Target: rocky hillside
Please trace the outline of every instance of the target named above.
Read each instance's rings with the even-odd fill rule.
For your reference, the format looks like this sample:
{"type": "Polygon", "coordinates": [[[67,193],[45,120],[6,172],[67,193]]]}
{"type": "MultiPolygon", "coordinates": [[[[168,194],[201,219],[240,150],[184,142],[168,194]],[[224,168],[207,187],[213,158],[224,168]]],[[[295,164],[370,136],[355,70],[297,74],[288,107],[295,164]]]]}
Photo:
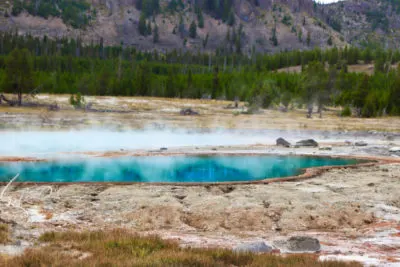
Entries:
{"type": "Polygon", "coordinates": [[[346,41],[354,45],[367,46],[380,46],[394,48],[398,48],[400,39],[400,1],[396,0],[349,0],[333,4],[320,6],[319,11],[320,18],[338,30],[343,36],[346,41]]]}
{"type": "Polygon", "coordinates": [[[215,50],[230,52],[239,50],[244,53],[259,52],[275,52],[284,50],[305,49],[316,47],[343,46],[349,43],[363,45],[376,43],[393,46],[397,42],[400,17],[397,13],[397,0],[350,0],[328,5],[315,4],[312,0],[226,0],[222,1],[208,0],[193,1],[181,0],[61,0],[54,1],[46,0],[40,1],[0,0],[0,31],[18,30],[20,34],[29,34],[41,36],[59,37],[63,36],[80,38],[87,42],[97,42],[101,40],[108,45],[122,44],[136,47],[143,50],[186,49],[194,51],[215,50]]]}

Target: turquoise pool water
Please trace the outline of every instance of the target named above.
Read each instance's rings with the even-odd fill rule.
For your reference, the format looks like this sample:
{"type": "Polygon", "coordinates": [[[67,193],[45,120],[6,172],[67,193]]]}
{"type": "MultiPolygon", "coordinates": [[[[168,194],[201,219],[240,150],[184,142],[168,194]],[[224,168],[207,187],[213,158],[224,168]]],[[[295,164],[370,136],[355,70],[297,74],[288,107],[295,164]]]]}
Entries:
{"type": "Polygon", "coordinates": [[[4,182],[8,181],[18,173],[21,174],[16,182],[135,182],[205,182],[252,181],[280,177],[285,177],[299,174],[302,168],[325,166],[333,166],[355,164],[358,160],[335,158],[288,156],[254,156],[242,155],[240,156],[162,156],[107,158],[101,158],[44,162],[17,162],[0,164],[0,181],[4,182]]]}

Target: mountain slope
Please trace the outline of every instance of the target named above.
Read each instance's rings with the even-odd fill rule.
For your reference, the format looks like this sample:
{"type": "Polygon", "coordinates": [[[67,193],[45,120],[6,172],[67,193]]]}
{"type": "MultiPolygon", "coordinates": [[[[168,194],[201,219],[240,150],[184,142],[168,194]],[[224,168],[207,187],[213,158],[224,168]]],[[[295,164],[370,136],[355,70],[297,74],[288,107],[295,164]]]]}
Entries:
{"type": "Polygon", "coordinates": [[[332,21],[340,26],[340,31],[343,35],[346,41],[354,45],[365,46],[379,46],[395,48],[399,48],[400,34],[400,1],[396,0],[349,0],[332,4],[319,6],[319,14],[322,19],[327,22],[332,21]]]}
{"type": "Polygon", "coordinates": [[[218,49],[222,52],[230,52],[239,51],[244,53],[261,52],[275,52],[284,50],[307,49],[315,47],[344,46],[348,44],[363,45],[379,45],[396,46],[400,35],[400,18],[397,0],[352,0],[326,5],[316,4],[311,0],[228,0],[220,1],[212,0],[192,1],[172,0],[94,0],[89,1],[75,0],[39,1],[22,1],[16,0],[8,6],[4,0],[0,0],[0,10],[3,14],[0,20],[0,30],[6,31],[18,29],[19,34],[46,35],[52,37],[70,37],[79,38],[87,42],[98,42],[102,39],[104,44],[111,45],[125,44],[143,50],[186,49],[194,51],[214,50],[218,49]],[[202,28],[196,27],[194,35],[190,26],[194,22],[198,27],[201,23],[199,15],[204,22],[202,28]],[[143,34],[147,27],[151,28],[153,33],[143,34]],[[157,38],[154,38],[154,30],[157,26],[158,32],[157,38]]]}

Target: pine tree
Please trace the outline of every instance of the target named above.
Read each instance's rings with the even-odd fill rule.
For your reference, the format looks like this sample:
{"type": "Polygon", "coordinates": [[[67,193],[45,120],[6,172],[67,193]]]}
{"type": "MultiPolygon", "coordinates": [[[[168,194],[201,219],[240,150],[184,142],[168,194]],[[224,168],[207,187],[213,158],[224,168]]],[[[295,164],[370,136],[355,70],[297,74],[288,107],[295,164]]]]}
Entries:
{"type": "Polygon", "coordinates": [[[144,36],[148,35],[147,34],[146,18],[144,14],[145,13],[142,13],[139,20],[138,29],[140,34],[144,36]]]}
{"type": "Polygon", "coordinates": [[[328,41],[327,39],[327,44],[330,46],[332,46],[333,43],[332,36],[329,36],[328,41]]]}
{"type": "Polygon", "coordinates": [[[227,24],[231,26],[233,26],[235,23],[235,18],[233,10],[231,10],[228,17],[227,24]]]}
{"type": "Polygon", "coordinates": [[[310,30],[307,34],[307,39],[306,43],[307,41],[307,46],[310,46],[311,42],[311,35],[310,30]]]}
{"type": "Polygon", "coordinates": [[[151,35],[152,33],[152,29],[150,21],[148,21],[146,28],[146,35],[151,35]]]}
{"type": "Polygon", "coordinates": [[[200,8],[197,8],[197,13],[198,27],[200,28],[204,28],[204,19],[203,14],[200,8]]]}
{"type": "Polygon", "coordinates": [[[272,30],[272,35],[270,39],[272,43],[274,46],[278,46],[278,42],[276,30],[276,26],[274,26],[272,30]]]}
{"type": "Polygon", "coordinates": [[[184,21],[182,15],[180,15],[179,19],[179,23],[178,30],[181,36],[183,36],[184,32],[185,32],[185,28],[184,21]]]}
{"type": "Polygon", "coordinates": [[[212,93],[211,95],[212,99],[216,99],[217,95],[218,92],[220,87],[219,76],[219,70],[218,66],[215,66],[214,71],[212,87],[212,93]]]}
{"type": "Polygon", "coordinates": [[[30,52],[26,49],[14,49],[11,53],[7,58],[5,63],[6,69],[5,86],[5,91],[8,92],[17,94],[18,98],[18,105],[22,105],[22,94],[28,92],[33,89],[33,65],[30,52]]]}
{"type": "Polygon", "coordinates": [[[207,32],[205,39],[203,41],[203,48],[206,48],[208,42],[209,36],[209,35],[207,32]]]}
{"type": "Polygon", "coordinates": [[[189,29],[189,36],[192,38],[196,38],[197,36],[197,27],[195,21],[192,21],[192,22],[189,29]]]}
{"type": "Polygon", "coordinates": [[[153,32],[153,43],[158,43],[159,41],[159,33],[158,26],[159,25],[155,24],[153,32]]]}

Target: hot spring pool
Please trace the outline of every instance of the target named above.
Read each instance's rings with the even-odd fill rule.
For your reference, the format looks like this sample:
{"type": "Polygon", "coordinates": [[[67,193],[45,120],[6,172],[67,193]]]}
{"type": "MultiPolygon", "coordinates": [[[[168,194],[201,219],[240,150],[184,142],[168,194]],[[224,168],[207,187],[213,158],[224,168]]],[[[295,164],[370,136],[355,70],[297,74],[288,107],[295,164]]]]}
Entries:
{"type": "Polygon", "coordinates": [[[233,156],[224,156],[159,156],[137,157],[105,158],[98,158],[42,162],[24,162],[0,163],[0,182],[7,182],[18,173],[21,174],[16,182],[65,182],[160,182],[219,182],[252,181],[281,177],[291,176],[300,174],[302,168],[356,164],[360,161],[353,159],[295,156],[251,156],[247,155],[233,156]]]}

